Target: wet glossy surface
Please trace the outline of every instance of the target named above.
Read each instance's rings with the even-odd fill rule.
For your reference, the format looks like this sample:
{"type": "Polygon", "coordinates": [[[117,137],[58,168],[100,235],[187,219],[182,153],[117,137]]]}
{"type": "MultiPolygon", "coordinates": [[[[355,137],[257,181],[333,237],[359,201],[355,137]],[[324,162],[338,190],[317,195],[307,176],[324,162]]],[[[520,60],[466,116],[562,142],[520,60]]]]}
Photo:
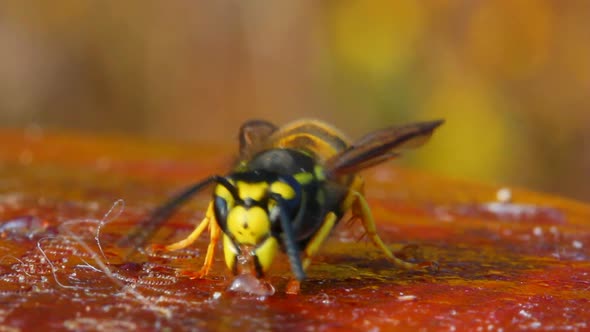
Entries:
{"type": "MultiPolygon", "coordinates": [[[[430,330],[581,330],[590,329],[590,208],[583,204],[509,188],[487,187],[401,170],[389,164],[367,173],[367,192],[382,238],[405,256],[438,261],[438,273],[401,271],[392,267],[373,246],[363,240],[360,225],[341,223],[311,266],[299,295],[284,294],[290,273],[286,259],[280,259],[268,281],[277,289],[272,297],[225,291],[232,283],[219,250],[211,275],[204,279],[190,279],[181,272],[199,270],[208,241],[204,237],[192,248],[170,253],[149,251],[126,259],[124,250],[113,246],[120,237],[172,192],[215,171],[224,172],[224,165],[231,160],[231,150],[212,147],[155,145],[118,139],[93,139],[88,137],[32,135],[20,132],[1,132],[0,141],[0,330],[37,330],[41,327],[65,330],[217,330],[372,331],[425,329],[430,330]]],[[[170,243],[185,236],[202,216],[208,197],[206,192],[179,213],[157,235],[153,242],[170,243]]]]}

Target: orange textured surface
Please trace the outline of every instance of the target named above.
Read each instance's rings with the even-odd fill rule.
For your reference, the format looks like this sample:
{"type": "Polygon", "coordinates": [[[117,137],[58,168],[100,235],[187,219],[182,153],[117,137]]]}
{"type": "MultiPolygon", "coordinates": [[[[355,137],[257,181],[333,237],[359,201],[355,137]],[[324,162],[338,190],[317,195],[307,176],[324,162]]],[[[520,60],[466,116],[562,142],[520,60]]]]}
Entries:
{"type": "MultiPolygon", "coordinates": [[[[373,246],[358,238],[362,235],[359,225],[340,224],[310,267],[300,295],[286,295],[283,290],[290,274],[288,265],[280,261],[269,278],[278,291],[271,297],[254,297],[224,291],[232,279],[218,254],[211,275],[204,279],[183,278],[181,271],[199,269],[208,239],[203,238],[192,248],[170,253],[149,253],[126,260],[114,243],[160,203],[177,190],[214,172],[224,173],[233,153],[229,148],[152,144],[124,139],[2,131],[0,137],[0,330],[37,330],[42,327],[63,330],[183,330],[298,330],[344,331],[413,330],[420,327],[429,330],[589,330],[590,304],[590,207],[580,203],[510,188],[511,202],[497,202],[498,187],[483,186],[395,168],[391,163],[366,172],[366,189],[382,238],[396,250],[417,251],[418,256],[439,262],[440,270],[432,274],[397,270],[390,265],[373,246]]],[[[177,215],[155,236],[154,243],[169,243],[186,235],[202,215],[209,193],[203,193],[177,215]]]]}

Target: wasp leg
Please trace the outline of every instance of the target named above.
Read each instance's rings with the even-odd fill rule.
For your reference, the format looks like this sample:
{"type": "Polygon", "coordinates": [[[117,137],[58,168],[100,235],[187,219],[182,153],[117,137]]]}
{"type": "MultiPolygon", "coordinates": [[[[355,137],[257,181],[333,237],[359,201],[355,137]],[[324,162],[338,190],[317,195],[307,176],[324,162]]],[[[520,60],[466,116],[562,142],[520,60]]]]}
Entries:
{"type": "Polygon", "coordinates": [[[204,263],[200,271],[196,272],[185,272],[184,274],[193,278],[201,278],[208,274],[214,258],[215,248],[218,242],[221,231],[215,220],[213,210],[213,205],[211,202],[207,209],[206,215],[203,219],[190,235],[184,239],[166,246],[163,248],[168,251],[173,251],[185,248],[194,243],[207,227],[209,227],[210,235],[210,242],[208,246],[204,263]]]}
{"type": "MultiPolygon", "coordinates": [[[[308,267],[311,262],[311,258],[319,249],[321,245],[328,236],[336,223],[337,217],[334,212],[329,212],[324,219],[321,227],[309,242],[303,251],[303,256],[302,265],[304,270],[308,267]]],[[[291,294],[298,294],[300,287],[300,281],[294,278],[288,282],[286,289],[286,293],[291,294]]]]}
{"type": "Polygon", "coordinates": [[[202,267],[200,271],[195,274],[191,275],[191,278],[201,278],[207,275],[213,263],[215,249],[219,240],[221,232],[221,228],[218,226],[217,222],[210,222],[210,242],[208,246],[206,255],[205,260],[202,267]]]}
{"type": "Polygon", "coordinates": [[[183,249],[194,243],[210,223],[212,215],[212,203],[210,203],[206,211],[205,217],[203,219],[196,228],[192,231],[190,235],[184,239],[166,246],[164,248],[168,251],[174,251],[178,250],[183,249]]]}
{"type": "Polygon", "coordinates": [[[409,270],[419,270],[431,265],[430,263],[422,264],[418,264],[405,261],[395,256],[390,249],[386,246],[377,233],[375,223],[369,206],[365,198],[360,192],[351,190],[349,194],[353,196],[352,211],[353,215],[360,217],[367,235],[372,241],[385,255],[388,260],[397,266],[409,270]]]}
{"type": "Polygon", "coordinates": [[[303,252],[304,257],[302,261],[303,268],[306,269],[311,262],[311,257],[319,250],[320,246],[328,236],[333,228],[337,220],[337,215],[333,212],[329,212],[324,219],[321,227],[310,241],[306,247],[303,252]]]}

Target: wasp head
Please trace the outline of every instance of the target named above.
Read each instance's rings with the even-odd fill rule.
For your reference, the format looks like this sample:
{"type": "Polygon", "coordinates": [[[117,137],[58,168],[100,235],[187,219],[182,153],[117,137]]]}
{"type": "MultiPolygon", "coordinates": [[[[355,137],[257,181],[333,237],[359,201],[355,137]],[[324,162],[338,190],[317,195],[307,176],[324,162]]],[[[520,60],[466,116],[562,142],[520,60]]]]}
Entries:
{"type": "Polygon", "coordinates": [[[254,268],[257,277],[262,277],[269,268],[279,247],[284,246],[296,252],[298,257],[299,251],[293,239],[292,223],[301,213],[301,186],[292,176],[283,176],[268,172],[256,171],[251,171],[231,175],[218,182],[213,195],[215,217],[224,234],[223,246],[226,264],[235,274],[244,272],[241,270],[254,268]]]}

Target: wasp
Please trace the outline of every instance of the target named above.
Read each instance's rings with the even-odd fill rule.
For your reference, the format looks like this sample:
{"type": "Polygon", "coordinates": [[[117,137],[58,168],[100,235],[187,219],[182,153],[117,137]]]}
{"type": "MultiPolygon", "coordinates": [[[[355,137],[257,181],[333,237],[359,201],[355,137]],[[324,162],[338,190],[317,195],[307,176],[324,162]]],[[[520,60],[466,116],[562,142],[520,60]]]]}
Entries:
{"type": "Polygon", "coordinates": [[[371,211],[363,193],[363,181],[358,172],[396,157],[404,150],[421,146],[444,121],[440,120],[416,123],[388,128],[373,132],[353,142],[349,142],[340,131],[324,123],[313,120],[298,121],[280,128],[267,121],[253,120],[243,124],[239,131],[239,155],[234,167],[228,174],[211,176],[185,189],[156,210],[121,242],[136,249],[144,245],[147,241],[179,207],[207,187],[212,186],[212,197],[203,219],[185,239],[165,246],[165,250],[178,250],[188,247],[208,229],[210,240],[203,265],[196,277],[206,276],[211,268],[218,241],[222,241],[226,266],[235,274],[240,273],[239,260],[245,257],[256,277],[261,279],[268,271],[278,251],[286,253],[296,282],[306,279],[305,271],[314,255],[346,212],[350,211],[353,217],[361,220],[367,236],[394,265],[408,269],[418,268],[419,264],[409,262],[395,256],[378,235],[371,211]]]}

